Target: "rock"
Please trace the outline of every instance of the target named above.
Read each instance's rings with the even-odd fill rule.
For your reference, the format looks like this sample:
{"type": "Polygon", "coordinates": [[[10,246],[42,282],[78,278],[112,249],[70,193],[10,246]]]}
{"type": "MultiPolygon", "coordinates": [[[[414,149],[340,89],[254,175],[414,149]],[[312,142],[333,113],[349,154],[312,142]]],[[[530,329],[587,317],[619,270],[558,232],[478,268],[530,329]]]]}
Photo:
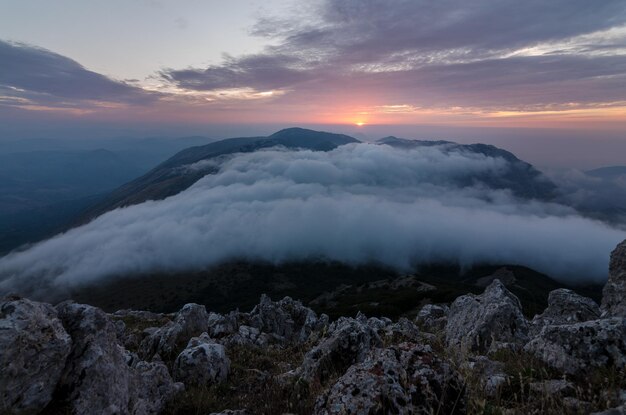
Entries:
{"type": "Polygon", "coordinates": [[[38,413],[51,401],[54,389],[61,376],[67,358],[71,349],[71,339],[63,327],[55,309],[49,305],[15,297],[0,299],[0,413],[38,413]]]}
{"type": "Polygon", "coordinates": [[[520,302],[497,278],[487,288],[483,294],[479,295],[469,294],[457,298],[451,305],[445,330],[447,345],[456,347],[474,352],[485,353],[491,348],[500,348],[504,345],[519,347],[526,343],[528,339],[528,324],[522,312],[520,302]]]}
{"type": "Polygon", "coordinates": [[[373,347],[379,347],[383,344],[376,331],[369,326],[366,319],[358,319],[342,317],[330,325],[326,337],[305,355],[302,365],[296,371],[296,375],[301,379],[307,382],[318,380],[324,383],[332,373],[343,373],[351,364],[362,362],[373,347]]]}
{"type": "Polygon", "coordinates": [[[613,316],[626,317],[626,239],[612,251],[610,259],[609,272],[608,280],[603,290],[602,308],[608,316],[613,316]]]}
{"type": "Polygon", "coordinates": [[[212,339],[219,339],[233,334],[238,331],[238,312],[232,312],[226,315],[210,312],[208,318],[208,330],[207,332],[212,339]]]}
{"type": "Polygon", "coordinates": [[[246,410],[225,410],[218,413],[212,413],[209,415],[251,415],[251,412],[250,412],[246,410]]]}
{"type": "Polygon", "coordinates": [[[411,321],[405,318],[401,318],[395,323],[389,324],[378,334],[382,334],[387,341],[397,343],[406,341],[413,342],[419,342],[422,338],[419,328],[411,321]]]}
{"type": "Polygon", "coordinates": [[[449,310],[449,306],[443,305],[428,304],[423,306],[416,317],[415,321],[418,326],[427,332],[436,333],[442,331],[445,327],[447,323],[447,317],[449,310]]]}
{"type": "Polygon", "coordinates": [[[159,360],[154,360],[150,362],[135,360],[132,365],[131,400],[132,414],[157,414],[161,412],[168,402],[170,402],[176,395],[184,390],[183,384],[179,383],[174,383],[170,374],[165,364],[159,360]]]}
{"type": "Polygon", "coordinates": [[[600,308],[592,299],[578,295],[574,291],[567,289],[558,289],[550,292],[548,300],[548,307],[543,313],[534,317],[530,326],[530,331],[532,335],[537,334],[543,326],[548,325],[570,324],[597,319],[600,317],[600,308]]]}
{"type": "Polygon", "coordinates": [[[544,326],[539,334],[525,346],[525,350],[533,354],[550,366],[567,374],[580,374],[590,368],[599,367],[615,366],[618,370],[626,368],[626,318],[614,317],[607,319],[601,319],[572,324],[544,326]]]}
{"type": "Polygon", "coordinates": [[[325,314],[318,317],[315,312],[309,308],[303,306],[301,302],[295,301],[288,296],[277,302],[273,302],[268,296],[262,295],[260,303],[250,313],[250,325],[259,329],[261,332],[273,335],[288,342],[293,342],[302,343],[307,341],[311,333],[322,328],[328,324],[328,318],[325,314]]]}
{"type": "Polygon", "coordinates": [[[143,358],[148,359],[152,358],[156,353],[166,358],[174,358],[189,340],[189,339],[202,333],[208,330],[208,315],[204,306],[190,303],[186,305],[178,312],[173,320],[152,333],[142,341],[140,350],[143,358]]]}
{"type": "Polygon", "coordinates": [[[175,361],[173,372],[176,380],[181,381],[188,385],[194,384],[199,385],[208,385],[225,381],[230,371],[230,361],[226,355],[224,346],[216,343],[209,337],[207,333],[203,333],[201,336],[192,338],[185,349],[179,354],[175,361]]]}
{"type": "Polygon", "coordinates": [[[314,413],[320,415],[343,414],[399,414],[464,413],[465,403],[461,378],[448,364],[435,356],[429,346],[406,343],[388,348],[372,350],[364,361],[352,366],[322,395],[317,399],[314,413]]]}
{"type": "Polygon", "coordinates": [[[266,333],[263,333],[257,328],[245,325],[241,325],[235,334],[229,336],[223,339],[223,343],[229,346],[236,345],[242,346],[265,347],[270,343],[271,339],[266,333]]]}
{"type": "Polygon", "coordinates": [[[57,395],[64,401],[68,402],[74,414],[103,414],[120,413],[147,414],[158,413],[180,388],[172,380],[163,364],[129,360],[126,350],[117,344],[115,325],[105,313],[95,307],[67,302],[57,306],[58,315],[73,341],[72,349],[57,389],[57,395]],[[128,366],[129,361],[134,367],[128,366]]]}

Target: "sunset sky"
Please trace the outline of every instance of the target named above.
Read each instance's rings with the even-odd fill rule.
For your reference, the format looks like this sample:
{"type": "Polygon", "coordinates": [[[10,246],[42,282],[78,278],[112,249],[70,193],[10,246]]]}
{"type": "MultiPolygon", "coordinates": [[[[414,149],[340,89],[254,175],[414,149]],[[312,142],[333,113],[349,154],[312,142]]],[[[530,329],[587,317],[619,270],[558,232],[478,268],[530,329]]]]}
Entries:
{"type": "Polygon", "coordinates": [[[106,2],[13,0],[0,0],[0,119],[4,124],[0,132],[6,135],[35,127],[100,126],[132,128],[194,126],[229,125],[335,125],[339,126],[406,125],[481,128],[541,128],[596,132],[600,135],[619,135],[626,130],[626,2],[622,0],[498,0],[406,0],[328,0],[324,1],[272,0],[231,0],[227,2],[202,0],[111,0],[106,2]]]}

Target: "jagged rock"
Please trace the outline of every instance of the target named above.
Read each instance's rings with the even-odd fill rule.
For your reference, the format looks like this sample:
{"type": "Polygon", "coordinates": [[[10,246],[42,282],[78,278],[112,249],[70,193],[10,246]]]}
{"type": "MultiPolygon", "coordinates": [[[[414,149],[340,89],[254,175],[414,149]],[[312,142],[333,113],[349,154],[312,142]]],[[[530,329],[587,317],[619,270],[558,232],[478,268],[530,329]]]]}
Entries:
{"type": "Polygon", "coordinates": [[[570,324],[597,319],[600,317],[600,308],[592,299],[578,295],[574,291],[567,289],[558,289],[550,292],[548,300],[548,306],[543,313],[534,317],[530,325],[531,336],[537,334],[543,326],[547,325],[570,324]]]}
{"type": "Polygon", "coordinates": [[[608,280],[603,290],[602,308],[608,316],[613,316],[626,317],[626,239],[612,251],[610,259],[609,272],[608,280]]]}
{"type": "Polygon", "coordinates": [[[463,392],[463,383],[459,375],[445,362],[435,356],[429,346],[406,343],[384,349],[373,349],[363,362],[351,366],[343,376],[322,395],[317,399],[314,413],[320,415],[343,414],[399,414],[464,413],[465,403],[463,392]]]}
{"type": "Polygon", "coordinates": [[[162,361],[154,359],[150,362],[142,361],[138,359],[132,362],[131,404],[133,414],[157,414],[161,412],[168,402],[172,400],[176,395],[184,390],[184,386],[180,383],[174,383],[170,374],[166,366],[162,361]]]}
{"type": "Polygon", "coordinates": [[[212,312],[208,315],[208,330],[207,332],[212,339],[219,339],[233,334],[238,331],[238,312],[234,312],[224,315],[212,312]]]}
{"type": "Polygon", "coordinates": [[[73,341],[72,349],[56,392],[61,399],[69,403],[73,414],[105,414],[120,413],[147,414],[158,413],[173,396],[179,391],[181,386],[174,383],[162,363],[132,362],[133,368],[127,364],[128,356],[124,348],[117,344],[115,325],[105,313],[95,307],[67,302],[57,306],[58,315],[73,341]]]}
{"type": "Polygon", "coordinates": [[[230,371],[230,361],[226,355],[225,349],[223,345],[217,343],[209,337],[207,333],[202,333],[201,336],[192,338],[185,349],[179,354],[175,361],[173,370],[176,380],[189,384],[207,385],[222,382],[226,379],[230,371]]]}
{"type": "Polygon", "coordinates": [[[389,324],[384,328],[380,334],[390,341],[398,343],[403,341],[416,342],[420,341],[422,338],[419,328],[411,321],[405,318],[401,318],[395,323],[389,324]]]}
{"type": "Polygon", "coordinates": [[[218,413],[212,413],[209,415],[251,415],[251,412],[250,412],[246,410],[225,410],[218,413]]]}
{"type": "Polygon", "coordinates": [[[522,312],[519,299],[507,289],[497,278],[488,286],[483,294],[479,295],[470,294],[459,297],[452,303],[448,316],[448,321],[445,331],[447,344],[474,352],[483,353],[493,349],[507,346],[516,347],[525,344],[528,339],[528,324],[522,312]]]}
{"type": "Polygon", "coordinates": [[[618,369],[626,368],[626,318],[614,317],[607,319],[601,319],[566,325],[552,325],[544,326],[539,334],[525,346],[525,350],[533,354],[550,366],[568,374],[583,373],[587,368],[614,366],[618,369]]]}
{"type": "Polygon", "coordinates": [[[447,317],[449,310],[449,306],[443,305],[428,304],[423,306],[416,317],[415,321],[419,327],[428,332],[435,333],[442,331],[445,327],[447,323],[447,317]]]}
{"type": "Polygon", "coordinates": [[[241,325],[235,334],[229,336],[223,339],[223,343],[230,346],[233,345],[259,347],[266,347],[271,341],[270,336],[265,333],[263,333],[257,328],[245,325],[241,325]]]}
{"type": "Polygon", "coordinates": [[[60,378],[71,348],[71,339],[63,327],[55,309],[49,305],[15,297],[0,299],[0,413],[35,413],[40,411],[50,402],[56,384],[60,378]]]}
{"type": "Polygon", "coordinates": [[[309,308],[303,306],[300,301],[295,301],[288,296],[277,302],[273,302],[268,296],[262,295],[260,302],[249,314],[250,321],[249,325],[258,328],[261,332],[266,333],[287,341],[304,342],[308,340],[311,333],[327,325],[328,319],[327,315],[322,315],[318,318],[315,312],[309,308]]]}
{"type": "Polygon", "coordinates": [[[186,304],[176,315],[173,321],[154,331],[143,340],[141,344],[141,356],[149,360],[154,354],[158,354],[166,358],[173,358],[184,346],[192,337],[197,336],[208,330],[208,315],[204,306],[196,304],[186,304]]]}
{"type": "Polygon", "coordinates": [[[300,378],[308,382],[316,379],[323,383],[333,373],[342,373],[352,364],[362,362],[373,347],[380,347],[383,343],[375,330],[369,326],[365,318],[358,319],[342,317],[330,325],[326,337],[305,355],[302,365],[297,369],[295,374],[300,378]]]}

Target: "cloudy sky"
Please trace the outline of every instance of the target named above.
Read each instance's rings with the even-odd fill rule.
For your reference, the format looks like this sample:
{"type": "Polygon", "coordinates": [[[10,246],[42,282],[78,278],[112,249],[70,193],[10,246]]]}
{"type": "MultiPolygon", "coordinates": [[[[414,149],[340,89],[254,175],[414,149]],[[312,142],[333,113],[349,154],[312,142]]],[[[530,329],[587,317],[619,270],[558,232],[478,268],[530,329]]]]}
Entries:
{"type": "Polygon", "coordinates": [[[238,124],[315,125],[433,125],[475,128],[502,127],[558,129],[590,132],[588,136],[619,136],[626,127],[626,3],[622,0],[472,0],[319,0],[233,0],[226,2],[207,0],[111,0],[106,2],[14,0],[0,0],[0,119],[16,131],[35,125],[195,125],[238,124]]]}

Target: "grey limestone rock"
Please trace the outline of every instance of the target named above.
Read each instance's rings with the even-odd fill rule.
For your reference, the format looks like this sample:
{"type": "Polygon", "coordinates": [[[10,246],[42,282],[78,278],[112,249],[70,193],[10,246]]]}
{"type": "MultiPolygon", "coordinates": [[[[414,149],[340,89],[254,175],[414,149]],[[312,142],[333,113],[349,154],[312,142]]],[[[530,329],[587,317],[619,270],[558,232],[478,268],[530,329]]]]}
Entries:
{"type": "Polygon", "coordinates": [[[317,399],[314,413],[320,415],[345,414],[401,414],[464,413],[465,403],[462,380],[447,362],[435,356],[430,347],[412,343],[402,343],[398,345],[383,349],[378,348],[371,351],[363,362],[352,365],[328,390],[317,399]]]}
{"type": "Polygon", "coordinates": [[[445,330],[447,345],[456,347],[473,352],[484,353],[493,348],[512,347],[521,347],[528,341],[528,324],[522,312],[521,305],[518,298],[509,291],[497,278],[486,289],[482,295],[469,294],[457,298],[451,305],[445,330]]]}
{"type": "Polygon", "coordinates": [[[626,240],[619,244],[612,252],[610,257],[609,274],[608,280],[603,290],[602,309],[610,316],[615,316],[626,317],[626,240]]]}
{"type": "Polygon", "coordinates": [[[600,308],[592,299],[578,295],[574,291],[567,289],[558,289],[550,292],[548,300],[548,306],[542,314],[535,316],[531,322],[530,327],[531,335],[535,335],[546,325],[571,324],[600,318],[600,308]]]}
{"type": "Polygon", "coordinates": [[[592,320],[573,324],[544,326],[539,334],[535,337],[525,346],[525,350],[533,354],[550,366],[563,372],[571,374],[581,373],[590,368],[614,366],[618,369],[626,369],[626,318],[614,317],[613,318],[592,320]]]}
{"type": "Polygon", "coordinates": [[[150,360],[156,353],[165,358],[174,358],[178,353],[192,337],[197,336],[208,330],[208,326],[209,316],[204,306],[191,303],[185,305],[176,315],[173,320],[150,334],[142,341],[140,349],[142,357],[150,360]]]}
{"type": "Polygon", "coordinates": [[[178,356],[175,361],[173,372],[176,380],[181,381],[189,385],[193,384],[204,385],[208,385],[225,381],[230,371],[230,361],[226,355],[226,351],[223,345],[217,343],[209,337],[207,333],[203,333],[199,337],[195,337],[190,340],[187,346],[178,356]]]}
{"type": "Polygon", "coordinates": [[[50,305],[16,297],[0,299],[0,413],[35,413],[40,411],[50,402],[55,387],[61,376],[71,349],[71,339],[58,318],[56,310],[50,305]]]}

